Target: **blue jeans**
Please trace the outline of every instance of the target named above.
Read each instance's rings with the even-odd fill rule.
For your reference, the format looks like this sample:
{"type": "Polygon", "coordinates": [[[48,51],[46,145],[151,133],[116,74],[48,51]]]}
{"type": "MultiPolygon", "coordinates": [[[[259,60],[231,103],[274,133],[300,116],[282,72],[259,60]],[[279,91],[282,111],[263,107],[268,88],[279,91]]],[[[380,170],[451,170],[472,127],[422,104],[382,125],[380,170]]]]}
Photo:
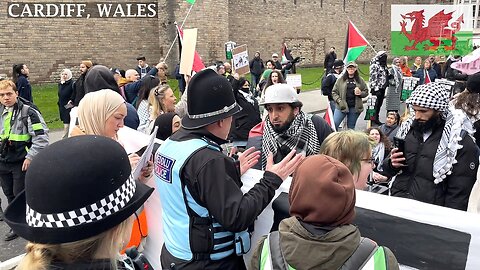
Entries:
{"type": "Polygon", "coordinates": [[[349,109],[348,113],[342,112],[340,109],[336,108],[334,114],[334,120],[336,129],[338,130],[340,124],[346,116],[347,118],[347,125],[348,129],[355,129],[356,122],[360,114],[361,113],[357,113],[355,107],[349,107],[349,109]]]}

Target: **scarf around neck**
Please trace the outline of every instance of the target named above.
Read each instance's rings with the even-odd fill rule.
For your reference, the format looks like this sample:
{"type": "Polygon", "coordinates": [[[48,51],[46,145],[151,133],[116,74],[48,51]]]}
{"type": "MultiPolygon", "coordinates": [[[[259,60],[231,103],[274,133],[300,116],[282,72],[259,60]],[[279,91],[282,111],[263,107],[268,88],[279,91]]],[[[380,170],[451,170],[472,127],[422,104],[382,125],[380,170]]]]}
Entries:
{"type": "MultiPolygon", "coordinates": [[[[446,120],[438,148],[434,159],[433,168],[434,183],[437,184],[443,181],[446,177],[452,173],[453,166],[458,162],[456,159],[457,151],[463,147],[463,146],[458,143],[462,140],[462,131],[466,131],[471,137],[475,131],[472,122],[462,110],[457,109],[450,107],[447,111],[441,114],[441,117],[446,120]]],[[[401,125],[397,133],[397,137],[404,139],[409,131],[415,117],[413,112],[410,117],[401,125]]]]}
{"type": "Polygon", "coordinates": [[[298,153],[302,153],[306,156],[318,154],[320,149],[320,145],[315,127],[312,120],[312,115],[300,111],[298,115],[294,119],[290,126],[287,130],[280,134],[275,131],[270,121],[269,117],[266,118],[263,132],[262,147],[262,169],[266,169],[267,157],[270,152],[275,156],[280,149],[284,149],[285,146],[290,150],[295,149],[298,153]]]}

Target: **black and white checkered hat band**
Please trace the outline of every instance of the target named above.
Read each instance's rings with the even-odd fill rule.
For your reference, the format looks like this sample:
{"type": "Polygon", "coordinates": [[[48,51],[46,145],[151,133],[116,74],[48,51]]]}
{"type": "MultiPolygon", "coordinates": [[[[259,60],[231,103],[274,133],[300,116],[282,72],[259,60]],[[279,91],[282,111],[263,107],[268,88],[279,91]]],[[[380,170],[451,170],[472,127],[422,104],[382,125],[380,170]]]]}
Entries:
{"type": "Polygon", "coordinates": [[[449,92],[445,90],[444,86],[438,83],[434,82],[418,86],[412,93],[410,97],[407,101],[406,104],[416,105],[425,108],[433,109],[437,111],[443,112],[447,110],[449,101],[449,92]]]}
{"type": "Polygon", "coordinates": [[[101,220],[115,213],[121,209],[130,201],[134,194],[136,189],[136,183],[131,176],[123,185],[106,197],[97,202],[82,208],[75,210],[61,213],[45,214],[41,214],[34,210],[27,204],[26,207],[26,221],[28,225],[32,227],[55,228],[60,228],[71,227],[89,223],[101,220]]]}

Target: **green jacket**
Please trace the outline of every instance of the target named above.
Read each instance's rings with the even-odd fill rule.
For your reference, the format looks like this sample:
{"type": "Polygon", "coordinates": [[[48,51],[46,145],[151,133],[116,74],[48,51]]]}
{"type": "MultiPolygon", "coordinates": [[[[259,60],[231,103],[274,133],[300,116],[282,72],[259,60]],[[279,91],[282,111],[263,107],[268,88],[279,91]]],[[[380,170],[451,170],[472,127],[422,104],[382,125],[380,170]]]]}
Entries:
{"type": "MultiPolygon", "coordinates": [[[[341,77],[337,79],[332,90],[332,96],[338,107],[342,112],[348,112],[348,108],[346,98],[347,84],[345,79],[344,81],[341,77]]],[[[361,91],[361,96],[356,96],[355,101],[355,108],[357,113],[361,113],[364,109],[363,106],[363,102],[362,98],[368,97],[368,88],[364,80],[360,77],[360,81],[356,81],[356,85],[361,91]]]]}
{"type": "MultiPolygon", "coordinates": [[[[295,216],[282,220],[279,226],[280,238],[280,246],[286,261],[290,266],[296,269],[323,269],[327,270],[340,269],[355,251],[360,243],[361,239],[360,233],[357,227],[353,225],[346,225],[337,227],[330,231],[322,235],[315,235],[311,233],[299,223],[295,216]]],[[[265,238],[263,237],[254,251],[249,269],[255,270],[260,269],[260,258],[265,238]]],[[[385,255],[387,262],[387,270],[398,270],[399,268],[397,260],[391,251],[384,246],[385,255]]]]}

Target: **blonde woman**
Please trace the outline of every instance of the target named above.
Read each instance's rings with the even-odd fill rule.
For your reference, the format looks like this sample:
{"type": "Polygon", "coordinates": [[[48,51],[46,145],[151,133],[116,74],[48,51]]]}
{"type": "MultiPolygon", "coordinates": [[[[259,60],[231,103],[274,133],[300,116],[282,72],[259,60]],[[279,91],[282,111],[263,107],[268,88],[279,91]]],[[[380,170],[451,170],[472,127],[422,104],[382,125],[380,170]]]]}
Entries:
{"type": "Polygon", "coordinates": [[[320,148],[320,153],[335,158],[347,166],[353,176],[356,189],[364,190],[367,186],[368,177],[372,171],[374,166],[374,161],[372,158],[372,143],[367,134],[358,131],[348,130],[330,134],[324,141],[320,148]]]}
{"type": "Polygon", "coordinates": [[[70,110],[73,105],[67,105],[74,90],[74,82],[72,78],[72,73],[70,69],[63,69],[60,75],[60,81],[58,85],[58,103],[60,120],[64,123],[64,134],[63,138],[66,138],[68,135],[69,126],[70,122],[70,110]]]}
{"type": "Polygon", "coordinates": [[[9,207],[5,213],[5,220],[19,236],[29,241],[26,247],[26,253],[16,269],[20,270],[73,269],[107,270],[124,269],[125,263],[119,252],[129,238],[133,224],[135,212],[139,209],[152,193],[153,189],[131,178],[131,168],[125,151],[118,143],[106,137],[86,135],[65,139],[53,144],[38,154],[38,158],[32,161],[26,179],[26,189],[9,207]],[[49,168],[47,173],[45,168],[49,168]]]}
{"type": "Polygon", "coordinates": [[[145,130],[148,135],[153,127],[153,123],[157,117],[164,113],[175,112],[182,119],[186,114],[187,91],[185,91],[181,98],[180,102],[176,105],[176,98],[172,89],[167,84],[163,84],[156,87],[151,90],[148,99],[150,106],[150,119],[149,128],[145,130]]]}

